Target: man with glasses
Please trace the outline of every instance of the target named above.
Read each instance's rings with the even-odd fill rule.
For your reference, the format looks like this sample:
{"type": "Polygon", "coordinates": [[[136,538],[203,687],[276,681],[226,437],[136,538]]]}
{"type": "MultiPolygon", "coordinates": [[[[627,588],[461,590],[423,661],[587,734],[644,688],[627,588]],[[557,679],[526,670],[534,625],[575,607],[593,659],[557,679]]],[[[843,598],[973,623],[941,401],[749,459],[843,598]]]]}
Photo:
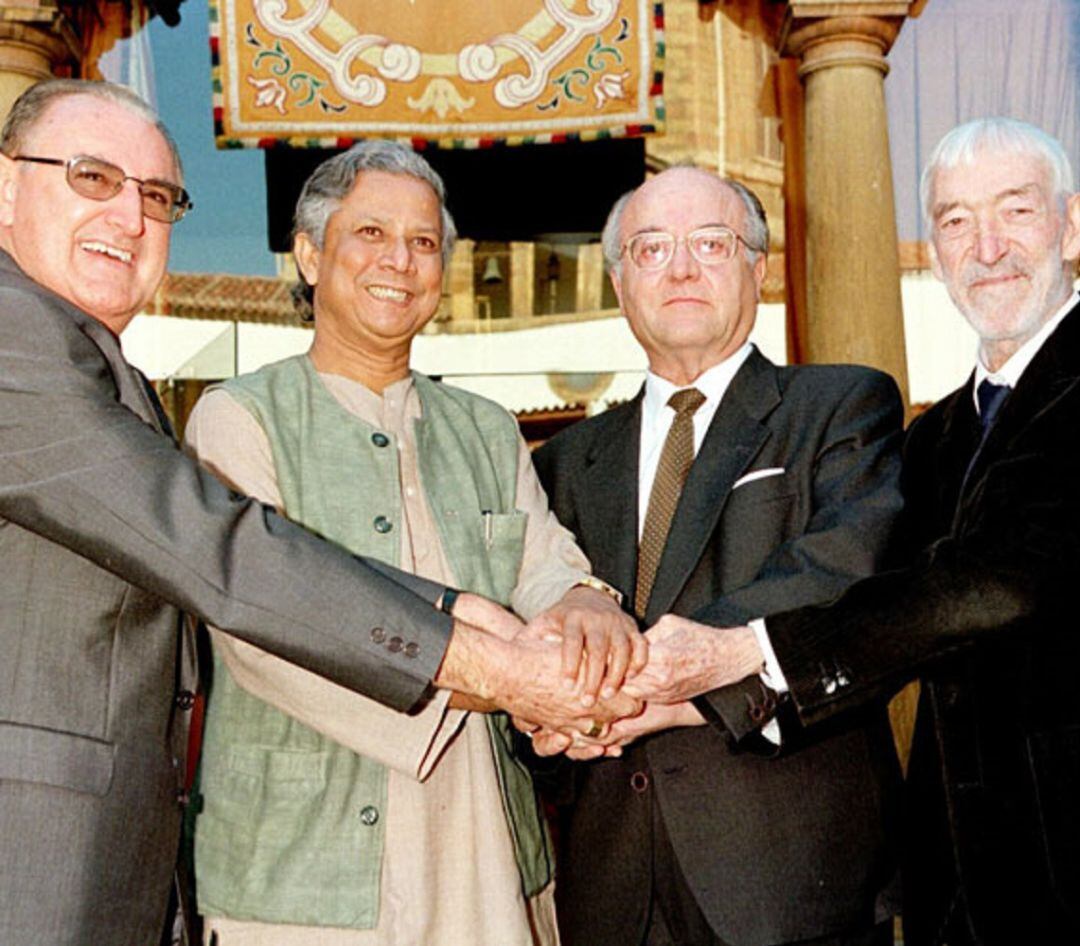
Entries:
{"type": "Polygon", "coordinates": [[[603,234],[605,256],[623,313],[648,356],[649,374],[639,397],[559,434],[536,454],[537,466],[559,519],[573,531],[599,577],[627,593],[649,633],[649,666],[626,687],[649,701],[643,715],[618,722],[594,746],[539,730],[532,733],[538,753],[567,749],[572,758],[609,757],[558,768],[561,847],[556,894],[561,935],[566,946],[861,944],[891,943],[890,887],[895,867],[889,828],[900,774],[883,703],[810,738],[770,739],[777,703],[760,671],[766,670],[751,630],[720,634],[717,629],[795,605],[826,601],[883,564],[900,499],[897,483],[901,404],[893,381],[876,371],[848,366],[775,367],[748,342],[766,269],[768,233],[762,205],[745,186],[699,169],[678,166],[655,177],[616,203],[603,234]],[[719,690],[712,681],[741,665],[744,682],[719,690]]]}
{"type": "MultiPolygon", "coordinates": [[[[584,709],[582,695],[562,686],[562,645],[546,639],[512,640],[521,623],[494,604],[347,554],[291,524],[256,502],[238,497],[178,451],[152,389],[124,359],[118,336],[154,294],[165,272],[171,227],[189,206],[174,145],[155,114],[131,92],[106,84],[56,79],[30,88],[15,104],[0,136],[0,653],[0,942],[7,946],[140,946],[157,942],[164,928],[184,795],[184,750],[194,702],[194,649],[180,608],[335,682],[404,712],[421,706],[435,684],[559,726],[589,713],[586,730],[609,713],[602,705],[584,709]]],[[[569,650],[588,637],[591,659],[604,666],[607,636],[579,610],[569,650]]],[[[600,690],[602,673],[586,678],[600,690]]]]}

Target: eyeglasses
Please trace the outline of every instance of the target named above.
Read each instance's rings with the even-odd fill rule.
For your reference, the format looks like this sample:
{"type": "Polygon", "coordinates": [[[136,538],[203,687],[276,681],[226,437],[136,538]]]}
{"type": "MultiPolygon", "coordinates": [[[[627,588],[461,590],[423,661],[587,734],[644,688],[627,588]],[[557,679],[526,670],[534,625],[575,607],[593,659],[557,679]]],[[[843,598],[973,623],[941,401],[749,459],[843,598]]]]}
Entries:
{"type": "Polygon", "coordinates": [[[139,190],[143,215],[151,219],[171,224],[181,219],[193,205],[185,189],[171,182],[154,179],[144,180],[125,174],[123,170],[115,165],[100,159],[79,155],[66,159],[16,155],[11,160],[65,167],[67,184],[79,195],[96,201],[106,201],[116,196],[128,180],[134,181],[139,190]]]}
{"type": "Polygon", "coordinates": [[[669,264],[679,243],[684,242],[693,258],[703,265],[714,265],[731,260],[739,242],[753,252],[762,252],[759,248],[750,245],[731,228],[724,226],[710,226],[697,229],[680,238],[664,231],[650,231],[636,234],[623,246],[623,254],[628,255],[637,268],[643,270],[660,270],[669,264]]]}

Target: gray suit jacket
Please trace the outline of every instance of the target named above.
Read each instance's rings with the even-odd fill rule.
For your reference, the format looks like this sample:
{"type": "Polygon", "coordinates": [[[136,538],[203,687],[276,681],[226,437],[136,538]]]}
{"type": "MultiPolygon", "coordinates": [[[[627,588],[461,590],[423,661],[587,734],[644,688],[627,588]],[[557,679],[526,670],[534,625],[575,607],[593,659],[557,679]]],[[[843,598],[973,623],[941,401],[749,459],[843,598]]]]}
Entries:
{"type": "Polygon", "coordinates": [[[442,588],[360,560],[306,533],[259,504],[236,496],[181,453],[162,429],[141,377],[124,359],[118,340],[104,326],[27,278],[6,254],[0,253],[0,674],[0,942],[7,946],[146,946],[157,942],[162,929],[180,822],[180,795],[195,660],[180,608],[341,684],[405,711],[421,700],[441,662],[451,622],[430,605],[442,588]],[[420,650],[387,643],[416,641],[420,650]]]}
{"type": "MultiPolygon", "coordinates": [[[[856,925],[868,925],[889,909],[880,899],[896,867],[888,831],[899,786],[899,772],[883,705],[815,734],[787,729],[782,753],[774,759],[759,732],[774,702],[756,678],[697,700],[713,726],[668,731],[643,740],[619,759],[566,767],[556,798],[563,812],[557,895],[560,925],[566,946],[625,946],[642,941],[652,883],[650,796],[654,794],[686,882],[717,935],[727,942],[755,946],[806,939],[856,925]]],[[[827,600],[882,564],[901,498],[897,486],[901,409],[895,386],[887,376],[864,368],[809,366],[779,369],[755,351],[734,377],[691,468],[661,561],[644,620],[649,625],[667,611],[723,627],[802,603],[827,600]],[[736,484],[749,473],[779,468],[784,472],[736,484]]],[[[636,580],[640,398],[568,429],[537,452],[537,466],[560,520],[574,532],[599,576],[629,594],[636,580]]]]}

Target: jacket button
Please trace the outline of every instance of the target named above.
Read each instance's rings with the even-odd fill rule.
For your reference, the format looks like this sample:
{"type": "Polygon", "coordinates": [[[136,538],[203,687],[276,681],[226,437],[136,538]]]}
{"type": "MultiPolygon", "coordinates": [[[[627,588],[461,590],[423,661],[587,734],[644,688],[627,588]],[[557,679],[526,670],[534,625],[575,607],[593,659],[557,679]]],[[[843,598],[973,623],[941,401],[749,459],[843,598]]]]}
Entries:
{"type": "Polygon", "coordinates": [[[384,629],[380,627],[376,627],[371,630],[370,635],[372,641],[378,644],[383,643],[386,638],[386,633],[384,629]]]}
{"type": "Polygon", "coordinates": [[[641,794],[647,790],[649,785],[649,777],[645,772],[637,771],[632,774],[630,778],[630,785],[634,792],[641,794]]]}
{"type": "Polygon", "coordinates": [[[762,722],[765,716],[765,710],[759,705],[754,704],[749,709],[749,715],[752,721],[756,723],[762,722]]]}
{"type": "Polygon", "coordinates": [[[392,636],[387,645],[388,648],[391,652],[396,653],[402,650],[404,642],[402,638],[398,636],[392,636]]]}
{"type": "Polygon", "coordinates": [[[420,646],[415,642],[410,642],[405,645],[404,651],[405,657],[414,658],[418,656],[420,652],[420,646]]]}
{"type": "Polygon", "coordinates": [[[379,811],[373,806],[364,806],[360,811],[359,816],[362,823],[366,826],[373,826],[379,821],[379,811]]]}
{"type": "Polygon", "coordinates": [[[388,436],[381,432],[376,432],[372,434],[371,439],[372,443],[377,447],[382,448],[386,447],[390,441],[388,436]]]}
{"type": "Polygon", "coordinates": [[[187,711],[191,710],[195,703],[195,694],[187,690],[182,690],[175,696],[175,704],[177,708],[183,711],[187,711]]]}
{"type": "Polygon", "coordinates": [[[393,527],[391,522],[384,516],[380,515],[374,519],[373,524],[375,531],[381,534],[389,533],[393,527]]]}

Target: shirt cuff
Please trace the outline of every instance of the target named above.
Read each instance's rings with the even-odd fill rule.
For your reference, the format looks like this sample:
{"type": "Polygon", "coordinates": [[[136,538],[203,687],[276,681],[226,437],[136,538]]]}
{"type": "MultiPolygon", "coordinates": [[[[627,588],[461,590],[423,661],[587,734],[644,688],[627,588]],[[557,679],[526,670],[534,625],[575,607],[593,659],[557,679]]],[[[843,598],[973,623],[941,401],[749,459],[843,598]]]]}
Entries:
{"type": "Polygon", "coordinates": [[[765,666],[760,675],[764,684],[778,694],[786,694],[789,690],[789,686],[779,664],[767,633],[764,618],[751,620],[748,625],[754,634],[758,645],[764,658],[765,666]]]}

